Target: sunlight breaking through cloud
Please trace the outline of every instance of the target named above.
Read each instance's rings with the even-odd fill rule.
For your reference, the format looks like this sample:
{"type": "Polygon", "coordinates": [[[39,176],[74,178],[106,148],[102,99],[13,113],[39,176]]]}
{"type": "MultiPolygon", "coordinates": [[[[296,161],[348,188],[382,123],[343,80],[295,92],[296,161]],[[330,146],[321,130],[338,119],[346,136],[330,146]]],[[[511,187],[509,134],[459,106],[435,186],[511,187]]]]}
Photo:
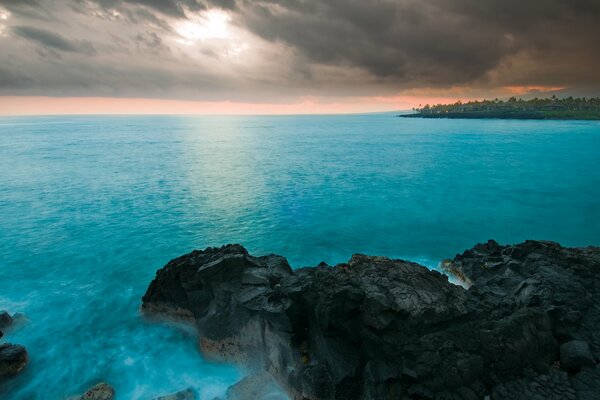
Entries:
{"type": "Polygon", "coordinates": [[[176,31],[184,40],[189,41],[215,39],[226,39],[231,38],[231,33],[229,25],[231,18],[226,12],[214,9],[203,12],[195,18],[188,20],[182,21],[177,24],[176,31]]]}
{"type": "Polygon", "coordinates": [[[11,13],[8,11],[4,9],[0,8],[0,20],[6,20],[10,17],[11,13]]]}

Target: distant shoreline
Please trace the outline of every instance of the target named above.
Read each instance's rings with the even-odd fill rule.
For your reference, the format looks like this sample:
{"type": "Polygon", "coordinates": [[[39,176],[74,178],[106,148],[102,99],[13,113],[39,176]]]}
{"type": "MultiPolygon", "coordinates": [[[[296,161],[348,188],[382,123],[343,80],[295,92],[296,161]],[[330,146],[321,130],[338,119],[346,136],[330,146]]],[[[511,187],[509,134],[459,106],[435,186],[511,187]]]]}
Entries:
{"type": "Polygon", "coordinates": [[[519,113],[480,113],[482,112],[467,113],[463,112],[459,113],[452,113],[431,114],[414,113],[410,114],[401,114],[396,116],[403,118],[414,118],[437,119],[503,119],[526,120],[572,120],[595,121],[600,120],[600,116],[567,116],[569,115],[557,116],[553,115],[549,116],[541,114],[527,113],[517,114],[519,113]]]}
{"type": "Polygon", "coordinates": [[[542,120],[600,120],[600,98],[565,98],[561,99],[554,97],[544,99],[536,98],[529,100],[519,99],[512,97],[506,101],[497,99],[491,100],[471,101],[464,103],[460,101],[450,104],[425,105],[424,107],[413,109],[414,113],[410,114],[402,114],[398,117],[416,118],[481,119],[519,119],[542,120]]]}

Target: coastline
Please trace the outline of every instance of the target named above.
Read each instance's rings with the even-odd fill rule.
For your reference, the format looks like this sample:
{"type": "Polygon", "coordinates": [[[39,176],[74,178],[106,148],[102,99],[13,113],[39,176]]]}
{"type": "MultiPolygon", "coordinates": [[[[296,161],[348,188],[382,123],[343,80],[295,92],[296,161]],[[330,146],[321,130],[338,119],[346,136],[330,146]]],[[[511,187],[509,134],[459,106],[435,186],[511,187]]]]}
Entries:
{"type": "Polygon", "coordinates": [[[449,113],[429,114],[420,113],[406,114],[400,114],[396,117],[405,118],[441,119],[502,119],[525,120],[550,120],[555,121],[562,120],[577,121],[575,120],[586,121],[596,121],[600,120],[600,116],[585,118],[578,116],[568,117],[570,116],[558,116],[556,117],[533,113],[508,113],[504,114],[500,113],[455,113],[447,112],[449,113]]]}
{"type": "Polygon", "coordinates": [[[154,314],[159,309],[164,316],[180,315],[182,307],[193,314],[203,352],[210,357],[240,363],[250,369],[267,372],[293,400],[412,398],[433,399],[527,399],[539,396],[550,399],[593,399],[589,395],[600,391],[600,368],[595,366],[600,357],[599,311],[592,300],[600,294],[600,247],[567,248],[553,242],[535,241],[503,246],[491,240],[443,262],[442,268],[464,282],[468,289],[449,282],[447,276],[412,262],[357,254],[346,263],[331,266],[324,264],[292,270],[284,257],[272,255],[257,257],[251,255],[239,244],[193,252],[173,260],[158,272],[143,298],[143,311],[154,314]]]}

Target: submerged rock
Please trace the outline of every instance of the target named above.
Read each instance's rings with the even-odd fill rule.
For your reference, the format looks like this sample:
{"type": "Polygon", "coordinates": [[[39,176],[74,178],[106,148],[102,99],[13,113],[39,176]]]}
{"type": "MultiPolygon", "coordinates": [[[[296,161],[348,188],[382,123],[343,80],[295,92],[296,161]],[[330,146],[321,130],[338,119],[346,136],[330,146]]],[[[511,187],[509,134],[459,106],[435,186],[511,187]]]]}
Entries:
{"type": "Polygon", "coordinates": [[[0,312],[0,329],[3,329],[8,327],[12,325],[13,321],[13,319],[8,312],[7,312],[3,310],[1,311],[0,312]]]}
{"type": "Polygon", "coordinates": [[[0,379],[18,374],[20,372],[25,368],[29,360],[28,354],[24,346],[13,344],[5,343],[0,345],[0,379]]]}
{"type": "Polygon", "coordinates": [[[284,257],[275,255],[253,257],[239,244],[193,252],[173,260],[158,272],[143,299],[143,311],[192,319],[200,332],[200,345],[206,355],[267,370],[293,399],[396,399],[411,398],[434,399],[528,399],[537,396],[547,399],[565,399],[600,391],[599,374],[594,362],[600,354],[600,248],[569,249],[552,242],[529,241],[515,246],[504,246],[491,240],[444,262],[445,267],[471,286],[468,290],[450,283],[445,275],[408,261],[355,254],[346,264],[292,270],[284,257]],[[584,341],[589,352],[581,344],[564,346],[573,341],[584,341]]]}
{"type": "Polygon", "coordinates": [[[194,390],[190,388],[188,388],[188,389],[180,391],[176,393],[168,395],[157,397],[153,399],[155,400],[195,400],[196,396],[194,390]]]}
{"type": "Polygon", "coordinates": [[[14,329],[19,327],[19,326],[24,324],[26,319],[24,315],[20,313],[16,313],[12,316],[6,311],[2,310],[0,313],[0,338],[2,338],[6,332],[14,329]]]}
{"type": "Polygon", "coordinates": [[[72,397],[68,400],[114,400],[115,396],[115,391],[113,387],[106,383],[102,382],[93,386],[89,389],[83,394],[79,396],[72,397]]]}
{"type": "Polygon", "coordinates": [[[282,391],[276,383],[270,374],[263,372],[249,375],[228,389],[226,395],[226,400],[254,400],[258,399],[265,400],[287,400],[287,396],[282,391]]]}

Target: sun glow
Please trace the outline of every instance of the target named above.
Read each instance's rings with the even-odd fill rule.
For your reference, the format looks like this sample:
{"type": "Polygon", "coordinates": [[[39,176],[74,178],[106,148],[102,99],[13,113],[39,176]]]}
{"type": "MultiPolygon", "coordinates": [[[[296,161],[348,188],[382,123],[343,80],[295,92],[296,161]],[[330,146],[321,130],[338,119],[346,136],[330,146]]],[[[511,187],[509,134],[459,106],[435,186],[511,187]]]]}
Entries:
{"type": "Polygon", "coordinates": [[[8,11],[2,8],[0,8],[0,20],[6,20],[10,17],[11,13],[8,11]]]}
{"type": "Polygon", "coordinates": [[[208,10],[208,11],[201,13],[196,19],[182,22],[176,27],[176,32],[187,42],[192,42],[197,40],[218,39],[227,39],[231,37],[229,25],[231,18],[226,12],[219,10],[208,10]]]}
{"type": "MultiPolygon", "coordinates": [[[[8,20],[11,14],[10,12],[2,8],[0,8],[0,21],[4,21],[8,20]]],[[[0,23],[0,37],[6,37],[8,36],[6,32],[6,25],[0,23]]]]}

